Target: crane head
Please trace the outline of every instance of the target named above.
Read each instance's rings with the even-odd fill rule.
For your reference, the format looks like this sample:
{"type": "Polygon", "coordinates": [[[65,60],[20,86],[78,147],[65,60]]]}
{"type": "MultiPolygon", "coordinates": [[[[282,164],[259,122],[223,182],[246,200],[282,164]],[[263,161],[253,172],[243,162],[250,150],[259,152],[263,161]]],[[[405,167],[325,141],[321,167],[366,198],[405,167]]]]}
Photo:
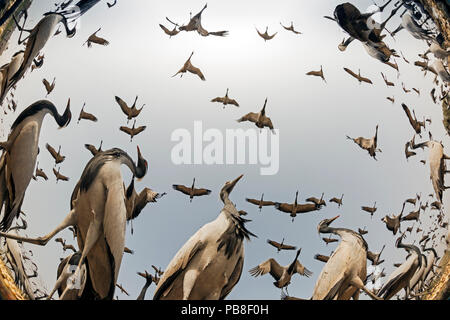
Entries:
{"type": "Polygon", "coordinates": [[[222,188],[220,194],[221,199],[224,200],[224,196],[226,195],[228,196],[232,191],[237,183],[243,176],[243,174],[231,181],[227,181],[223,187],[222,188]]]}
{"type": "Polygon", "coordinates": [[[322,220],[318,225],[317,229],[319,233],[324,233],[328,230],[327,229],[332,222],[338,218],[339,218],[339,215],[333,218],[327,219],[322,220]]]}

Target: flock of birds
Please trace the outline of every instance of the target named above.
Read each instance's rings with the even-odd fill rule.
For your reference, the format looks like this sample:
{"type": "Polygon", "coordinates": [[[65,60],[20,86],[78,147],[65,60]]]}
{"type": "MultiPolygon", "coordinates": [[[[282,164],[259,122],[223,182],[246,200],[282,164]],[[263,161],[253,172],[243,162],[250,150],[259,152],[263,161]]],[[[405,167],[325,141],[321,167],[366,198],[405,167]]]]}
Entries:
{"type": "MultiPolygon", "coordinates": [[[[91,160],[86,164],[70,198],[70,212],[55,229],[43,237],[31,238],[21,236],[18,231],[28,228],[21,209],[26,191],[31,179],[49,179],[37,161],[39,151],[39,136],[45,115],[52,116],[60,128],[69,126],[72,116],[69,99],[64,112],[60,114],[54,104],[46,100],[37,101],[22,111],[12,125],[7,141],[0,143],[2,154],[0,161],[0,209],[3,209],[0,237],[4,238],[11,253],[15,274],[30,299],[37,298],[36,291],[30,290],[17,248],[13,245],[18,241],[44,246],[61,231],[67,228],[72,231],[79,248],[69,244],[62,238],[57,238],[63,249],[73,251],[58,265],[56,285],[46,298],[51,299],[57,290],[61,299],[114,299],[115,288],[128,295],[127,290],[117,281],[123,253],[134,254],[125,244],[125,228],[127,222],[137,218],[148,203],[155,202],[166,194],[145,188],[138,193],[134,187],[135,179],[144,178],[149,166],[138,146],[136,162],[121,148],[102,150],[102,146],[84,145],[92,154],[91,160]],[[125,186],[120,170],[122,163],[129,168],[133,176],[129,185],[125,186]],[[80,287],[67,286],[69,280],[82,282],[80,287]],[[12,226],[19,218],[23,225],[12,226]]],[[[395,264],[396,268],[380,288],[369,289],[368,285],[386,274],[367,274],[367,259],[375,266],[382,264],[381,255],[385,246],[377,254],[371,251],[363,236],[369,232],[365,227],[357,232],[346,228],[335,228],[330,226],[339,216],[321,221],[317,227],[318,233],[330,235],[321,239],[327,244],[340,242],[330,256],[318,254],[314,258],[325,263],[317,279],[311,299],[358,299],[361,290],[374,299],[390,299],[405,289],[405,299],[419,298],[426,292],[435,272],[438,256],[434,245],[449,239],[445,233],[438,240],[438,232],[449,229],[442,205],[443,192],[448,188],[444,183],[448,157],[441,142],[434,140],[428,131],[429,140],[417,144],[414,137],[422,135],[431,119],[418,120],[414,112],[402,102],[402,107],[414,132],[413,138],[405,144],[406,160],[416,155],[414,150],[429,148],[430,179],[435,192],[426,198],[420,194],[404,201],[402,210],[398,215],[386,216],[381,219],[394,236],[401,231],[402,223],[413,221],[418,224],[415,231],[423,236],[418,245],[402,243],[407,232],[413,233],[413,226],[409,226],[395,241],[396,248],[407,250],[409,255],[405,261],[395,264]],[[424,231],[419,218],[427,209],[436,210],[434,229],[424,231]],[[402,215],[407,204],[417,208],[406,215],[402,215]]],[[[247,229],[246,211],[238,210],[229,197],[242,176],[225,183],[219,193],[223,206],[217,218],[199,229],[179,250],[164,271],[153,265],[154,275],[146,271],[137,274],[146,280],[138,299],[144,299],[148,288],[155,282],[156,288],[153,299],[225,299],[238,282],[243,271],[244,257],[244,241],[255,235],[247,229]]],[[[343,52],[353,40],[361,41],[370,56],[398,70],[398,63],[390,61],[399,54],[384,43],[385,29],[392,38],[402,29],[406,29],[413,37],[428,42],[429,48],[415,64],[424,71],[434,73],[436,87],[430,93],[434,103],[449,104],[448,88],[450,81],[448,70],[449,50],[443,47],[443,37],[428,28],[429,16],[413,1],[397,1],[388,19],[377,25],[371,18],[374,13],[362,13],[351,3],[342,3],[335,8],[334,17],[325,17],[336,22],[349,36],[337,48],[343,52]],[[401,8],[405,8],[400,26],[392,32],[386,30],[386,24],[401,8]],[[433,63],[428,62],[430,53],[436,58],[433,63]]],[[[10,110],[15,112],[14,90],[27,71],[42,67],[45,57],[41,53],[50,39],[62,31],[58,28],[62,24],[69,39],[75,35],[76,27],[72,28],[63,12],[73,1],[57,4],[58,11],[46,13],[32,29],[25,29],[27,14],[22,25],[13,17],[20,32],[19,44],[25,47],[13,55],[10,62],[0,68],[0,103],[7,102],[10,110]],[[22,33],[27,32],[28,36],[22,40],[22,33]]],[[[299,299],[288,295],[287,289],[295,273],[310,278],[313,273],[299,261],[301,249],[287,243],[267,239],[267,243],[279,251],[286,250],[296,251],[290,264],[282,266],[274,259],[270,259],[249,270],[252,276],[262,276],[268,273],[275,279],[274,285],[282,290],[282,299],[291,300],[299,299]]],[[[260,198],[245,198],[261,211],[263,207],[271,207],[290,216],[293,222],[297,215],[317,211],[327,205],[323,192],[320,198],[312,196],[299,204],[297,191],[293,203],[266,200],[263,193],[260,198]]],[[[171,38],[183,31],[196,31],[202,36],[226,36],[228,31],[208,31],[202,26],[201,19],[206,5],[185,24],[181,25],[165,19],[175,27],[171,30],[160,23],[161,29],[171,38]]],[[[136,127],[136,122],[145,105],[137,106],[137,95],[132,106],[116,95],[115,100],[132,127],[121,126],[119,130],[130,136],[130,140],[145,130],[146,126],[136,127]]],[[[236,121],[250,121],[259,129],[269,128],[275,133],[271,119],[266,114],[267,97],[260,111],[246,114],[236,121]]],[[[382,151],[378,146],[378,124],[372,138],[346,136],[377,161],[376,154],[382,151]]],[[[56,148],[47,143],[46,148],[54,160],[53,172],[57,182],[70,180],[59,171],[65,159],[61,145],[56,148]]],[[[196,197],[209,195],[212,190],[197,187],[195,177],[191,185],[174,184],[173,189],[189,197],[190,202],[196,197]]],[[[182,67],[174,76],[188,72],[206,80],[201,70],[192,64],[193,51],[182,67]]],[[[99,29],[84,42],[89,48],[94,44],[106,46],[110,43],[98,35],[99,29]]],[[[224,96],[213,98],[211,102],[239,107],[239,103],[228,96],[228,87],[224,96]]],[[[99,118],[87,111],[84,103],[77,119],[96,122],[99,118]]],[[[361,83],[373,84],[372,80],[348,68],[343,70],[361,83]]],[[[47,97],[55,89],[56,79],[43,79],[47,97]]],[[[328,200],[340,209],[344,204],[344,193],[328,200]]],[[[377,210],[375,201],[373,205],[362,206],[361,210],[373,217],[377,210]]],[[[267,26],[264,34],[256,29],[258,35],[266,41],[273,39],[277,33],[269,34],[267,26]]],[[[306,75],[319,77],[326,82],[322,65],[319,71],[310,71],[306,75]]],[[[291,21],[291,26],[280,25],[286,30],[300,36],[291,21]]],[[[381,73],[386,86],[396,86],[381,73]]],[[[388,0],[378,11],[384,11],[393,0],[388,0]]],[[[394,104],[395,98],[387,97],[394,104]]],[[[413,88],[419,96],[420,90],[413,88]]],[[[409,92],[402,83],[405,93],[409,92]]]]}

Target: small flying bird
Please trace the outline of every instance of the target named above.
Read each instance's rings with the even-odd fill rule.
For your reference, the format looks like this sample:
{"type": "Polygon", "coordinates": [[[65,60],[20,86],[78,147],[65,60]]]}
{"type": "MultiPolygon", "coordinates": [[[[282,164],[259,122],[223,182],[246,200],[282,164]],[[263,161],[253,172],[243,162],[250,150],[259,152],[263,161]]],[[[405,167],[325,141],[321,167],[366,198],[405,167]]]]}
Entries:
{"type": "Polygon", "coordinates": [[[406,88],[404,83],[402,81],[402,88],[405,93],[407,93],[411,92],[411,90],[406,88]]]}
{"type": "Polygon", "coordinates": [[[369,231],[365,230],[365,226],[363,229],[358,228],[358,232],[360,235],[364,235],[368,233],[368,232],[369,231]]]}
{"type": "Polygon", "coordinates": [[[47,181],[48,179],[48,177],[43,170],[39,168],[39,162],[37,162],[37,164],[34,179],[35,177],[35,181],[37,177],[40,177],[47,181]]]}
{"type": "Polygon", "coordinates": [[[103,140],[101,140],[99,148],[97,148],[94,146],[90,144],[86,144],[84,145],[86,149],[90,151],[93,156],[97,155],[98,153],[103,151],[102,148],[102,146],[103,140]]]}
{"type": "Polygon", "coordinates": [[[120,291],[128,296],[129,296],[129,293],[124,289],[122,285],[118,284],[116,284],[116,287],[120,289],[120,291]]]}
{"type": "Polygon", "coordinates": [[[90,113],[84,111],[85,103],[84,103],[79,115],[78,122],[76,123],[79,123],[81,119],[89,120],[95,122],[99,121],[98,120],[97,117],[90,113]]]}
{"type": "Polygon", "coordinates": [[[409,64],[410,63],[405,57],[402,52],[402,50],[401,52],[400,50],[401,56],[405,62],[409,64]]]}
{"type": "Polygon", "coordinates": [[[276,31],[274,34],[270,35],[268,33],[268,26],[267,26],[265,31],[266,32],[262,33],[255,27],[256,30],[259,36],[263,38],[264,40],[265,41],[273,39],[277,33],[276,31]]]}
{"type": "Polygon", "coordinates": [[[78,251],[79,250],[76,250],[74,246],[69,244],[63,244],[63,251],[65,252],[67,250],[72,250],[74,253],[78,251]]]}
{"type": "Polygon", "coordinates": [[[418,210],[414,211],[412,211],[407,215],[401,218],[401,221],[413,221],[411,220],[419,221],[420,213],[420,209],[421,211],[420,207],[418,210]]]}
{"type": "Polygon", "coordinates": [[[323,200],[324,193],[323,192],[320,199],[319,199],[315,197],[310,197],[305,200],[305,201],[314,203],[316,205],[320,207],[322,206],[326,206],[326,204],[325,200],[323,200]]]}
{"type": "Polygon", "coordinates": [[[61,174],[60,172],[60,168],[59,167],[57,171],[55,170],[57,169],[53,168],[53,172],[56,178],[56,182],[60,181],[58,180],[65,181],[69,181],[69,178],[68,177],[61,174]]]}
{"type": "Polygon", "coordinates": [[[196,197],[200,196],[209,195],[211,192],[211,190],[203,188],[194,188],[195,183],[195,179],[194,177],[192,185],[190,188],[186,186],[176,184],[172,185],[173,189],[181,192],[186,195],[190,196],[190,202],[192,202],[193,198],[196,197]]]}
{"type": "Polygon", "coordinates": [[[314,259],[319,260],[317,261],[326,262],[324,263],[328,262],[328,261],[330,257],[328,256],[323,255],[319,254],[315,254],[317,255],[314,255],[314,259]]]}
{"type": "Polygon", "coordinates": [[[143,126],[135,127],[136,121],[135,119],[132,127],[133,128],[131,128],[124,126],[120,126],[119,130],[120,129],[123,132],[129,135],[130,135],[130,142],[132,142],[133,137],[139,134],[145,130],[147,126],[143,126]]]}
{"type": "Polygon", "coordinates": [[[181,78],[185,72],[186,73],[188,71],[191,73],[196,74],[201,80],[205,81],[205,78],[203,74],[199,68],[193,66],[191,62],[191,58],[194,53],[195,52],[192,52],[188,59],[184,64],[182,68],[175,74],[171,77],[174,77],[179,74],[181,73],[181,77],[180,75],[181,78]]]}
{"type": "Polygon", "coordinates": [[[154,270],[155,271],[155,275],[160,276],[162,276],[164,272],[161,268],[157,268],[156,266],[152,265],[151,266],[154,270]]]}
{"type": "Polygon", "coordinates": [[[266,97],[263,107],[259,113],[255,113],[251,112],[249,113],[237,120],[237,122],[242,122],[247,121],[255,123],[255,124],[258,128],[262,129],[265,127],[269,127],[272,132],[275,133],[274,128],[272,122],[270,118],[266,116],[265,110],[267,102],[267,98],[266,97]]]}
{"type": "Polygon", "coordinates": [[[370,213],[371,218],[372,218],[374,213],[375,213],[377,209],[376,204],[376,203],[375,201],[373,207],[363,206],[360,208],[364,211],[370,213]]]}
{"type": "Polygon", "coordinates": [[[388,81],[386,77],[383,73],[382,71],[381,74],[384,81],[387,86],[394,86],[396,85],[392,82],[388,81]]]}
{"type": "MultiPolygon", "coordinates": [[[[402,107],[405,113],[408,118],[410,124],[416,133],[416,134],[421,135],[422,124],[418,122],[414,109],[411,115],[411,113],[410,109],[405,105],[407,104],[402,103],[402,107]]],[[[412,144],[411,147],[413,147],[412,144]]]]}
{"type": "Polygon", "coordinates": [[[115,100],[118,104],[120,107],[122,111],[127,117],[127,123],[134,118],[138,117],[143,109],[145,105],[144,103],[141,108],[137,110],[136,103],[138,98],[137,94],[135,100],[131,107],[129,107],[125,101],[119,97],[115,95],[115,100]]]}
{"type": "Polygon", "coordinates": [[[377,143],[378,125],[376,125],[376,131],[374,137],[370,138],[359,137],[357,138],[352,138],[347,135],[347,139],[351,140],[355,143],[361,148],[367,151],[368,151],[369,155],[376,160],[376,152],[381,152],[381,149],[377,148],[377,143]]]}
{"type": "Polygon", "coordinates": [[[434,88],[430,91],[430,95],[432,100],[434,104],[436,104],[436,100],[437,102],[435,94],[436,89],[434,88]]]}
{"type": "Polygon", "coordinates": [[[57,153],[56,151],[52,146],[47,143],[46,146],[47,149],[51,155],[54,159],[55,161],[55,165],[61,163],[65,160],[65,156],[61,155],[60,150],[61,150],[61,146],[60,145],[57,153]]]}
{"type": "Polygon", "coordinates": [[[370,251],[367,251],[367,259],[371,261],[373,266],[379,265],[384,262],[384,260],[380,260],[381,255],[385,247],[385,245],[384,244],[380,252],[378,253],[374,253],[370,251]]]}
{"type": "Polygon", "coordinates": [[[294,27],[293,23],[291,20],[291,25],[287,27],[288,26],[284,26],[280,21],[280,24],[285,30],[293,32],[295,34],[303,34],[300,32],[295,30],[294,27]]]}
{"type": "Polygon", "coordinates": [[[361,76],[360,74],[360,70],[359,69],[358,74],[355,73],[351,70],[345,67],[344,66],[344,70],[349,74],[358,80],[360,83],[363,82],[371,84],[373,84],[371,80],[367,78],[361,76]]]}
{"type": "Polygon", "coordinates": [[[327,246],[329,243],[338,242],[339,240],[340,239],[331,238],[331,234],[329,238],[322,238],[322,239],[326,244],[327,246]]]}
{"type": "Polygon", "coordinates": [[[148,287],[154,282],[154,280],[153,276],[146,271],[144,272],[146,273],[138,272],[137,273],[138,275],[146,279],[146,282],[139,295],[136,300],[144,300],[148,287]]]}
{"type": "Polygon", "coordinates": [[[127,247],[124,247],[124,253],[127,253],[133,255],[134,253],[135,252],[127,247]]]}
{"type": "Polygon", "coordinates": [[[279,252],[282,250],[296,250],[296,247],[291,245],[288,245],[284,244],[284,238],[283,238],[281,243],[279,243],[275,241],[268,239],[267,238],[267,243],[271,245],[276,248],[277,248],[277,252],[279,252]]]}
{"type": "Polygon", "coordinates": [[[282,212],[289,213],[292,218],[292,222],[293,222],[298,213],[305,213],[320,210],[321,208],[322,207],[315,204],[306,203],[308,204],[298,204],[297,200],[298,198],[298,192],[297,190],[295,198],[294,203],[283,203],[275,202],[275,208],[278,210],[282,212]]]}
{"type": "Polygon", "coordinates": [[[410,142],[409,140],[407,143],[406,141],[405,148],[405,154],[407,161],[409,157],[416,155],[416,152],[410,151],[409,152],[410,142]]]}
{"type": "Polygon", "coordinates": [[[264,196],[264,193],[263,193],[260,200],[253,199],[251,198],[246,198],[246,201],[253,204],[258,206],[260,213],[261,211],[263,206],[274,206],[275,204],[275,202],[269,201],[265,201],[263,200],[264,196]]]}
{"type": "Polygon", "coordinates": [[[169,35],[169,38],[176,35],[181,31],[177,30],[178,24],[175,23],[170,20],[166,17],[166,21],[167,20],[174,25],[174,29],[172,30],[170,30],[164,26],[165,25],[159,24],[159,25],[164,32],[168,35],[169,35]]]}
{"type": "Polygon", "coordinates": [[[420,97],[420,90],[416,88],[413,87],[412,90],[414,90],[420,97]]]}
{"type": "Polygon", "coordinates": [[[117,4],[117,0],[113,0],[115,1],[112,3],[107,2],[107,4],[108,8],[112,8],[113,7],[117,4]]]}
{"type": "Polygon", "coordinates": [[[92,43],[93,43],[105,46],[109,45],[111,43],[105,39],[97,36],[97,34],[101,29],[100,27],[98,30],[91,35],[89,37],[83,45],[84,47],[84,44],[87,44],[87,47],[90,48],[92,47],[92,43]]]}
{"type": "Polygon", "coordinates": [[[386,97],[386,99],[390,101],[394,104],[395,102],[395,97],[394,96],[392,97],[386,97]]]}
{"type": "Polygon", "coordinates": [[[253,268],[249,270],[250,274],[255,277],[269,273],[276,280],[273,284],[278,288],[282,289],[290,284],[292,276],[296,273],[308,277],[310,277],[313,273],[302,265],[297,259],[302,249],[299,249],[296,254],[295,260],[289,265],[284,267],[279,265],[274,259],[270,259],[253,268]]]}
{"type": "Polygon", "coordinates": [[[229,90],[227,87],[226,94],[224,97],[217,97],[211,100],[211,102],[218,102],[223,104],[223,108],[225,108],[225,106],[229,104],[234,106],[239,107],[239,105],[237,101],[228,97],[228,94],[229,90]]]}
{"type": "Polygon", "coordinates": [[[343,195],[342,193],[341,198],[338,198],[334,197],[329,200],[329,202],[333,202],[337,204],[338,204],[338,208],[340,208],[340,206],[344,203],[342,202],[344,194],[343,195]]]}
{"type": "Polygon", "coordinates": [[[195,16],[191,17],[189,23],[186,25],[180,26],[179,29],[181,31],[186,31],[188,32],[193,31],[197,31],[200,35],[205,37],[211,35],[217,36],[221,36],[222,37],[227,35],[229,31],[222,31],[210,32],[203,28],[202,24],[201,23],[201,16],[203,12],[207,7],[207,3],[205,5],[200,12],[195,15],[195,16]]]}
{"type": "Polygon", "coordinates": [[[319,71],[310,71],[305,74],[308,75],[321,77],[324,82],[326,83],[326,80],[325,80],[323,71],[322,64],[319,71]]]}
{"type": "Polygon", "coordinates": [[[54,78],[52,84],[49,83],[48,80],[44,78],[42,81],[45,87],[47,92],[47,93],[46,97],[47,96],[54,90],[55,86],[55,82],[56,78],[54,78]]]}
{"type": "Polygon", "coordinates": [[[405,205],[405,203],[403,203],[403,207],[401,212],[400,214],[396,216],[394,215],[391,217],[387,215],[380,220],[386,224],[386,228],[391,231],[392,231],[395,236],[398,230],[399,232],[401,220],[403,212],[405,205]]]}

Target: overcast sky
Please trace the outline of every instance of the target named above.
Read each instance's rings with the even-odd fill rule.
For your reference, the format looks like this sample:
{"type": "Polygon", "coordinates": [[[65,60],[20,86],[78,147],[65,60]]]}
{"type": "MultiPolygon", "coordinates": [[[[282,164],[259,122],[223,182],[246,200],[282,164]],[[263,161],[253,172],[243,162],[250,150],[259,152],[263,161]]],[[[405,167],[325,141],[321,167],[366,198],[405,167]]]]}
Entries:
{"type": "MultiPolygon", "coordinates": [[[[294,252],[277,252],[265,242],[267,238],[302,247],[299,261],[314,273],[311,279],[295,275],[288,293],[309,299],[324,263],[312,259],[315,253],[328,255],[338,244],[325,245],[317,233],[317,225],[322,219],[342,215],[333,225],[354,229],[366,227],[369,232],[365,237],[371,251],[377,252],[386,244],[383,256],[387,275],[393,271],[393,264],[404,261],[406,253],[395,247],[395,238],[380,220],[386,214],[398,214],[405,199],[421,193],[424,201],[433,190],[429,178],[429,166],[418,162],[428,157],[428,151],[417,150],[417,156],[405,159],[404,146],[414,133],[401,107],[402,101],[415,110],[417,118],[432,117],[432,124],[427,127],[447,148],[449,141],[443,126],[441,106],[433,103],[429,95],[433,78],[429,73],[426,77],[413,63],[427,46],[402,30],[394,40],[386,36],[388,45],[403,53],[411,65],[397,57],[400,73],[370,57],[359,42],[354,41],[344,53],[336,48],[346,35],[337,24],[322,17],[332,14],[339,1],[218,1],[210,0],[202,18],[202,25],[209,31],[229,30],[228,37],[203,37],[195,32],[183,32],[170,39],[157,25],[161,23],[172,29],[165,16],[180,24],[187,23],[191,11],[194,15],[204,7],[204,1],[166,1],[158,3],[143,0],[119,1],[110,10],[103,0],[80,19],[75,38],[67,39],[64,32],[49,41],[44,49],[45,59],[43,67],[28,74],[16,87],[17,114],[5,116],[5,129],[23,109],[47,95],[41,79],[57,77],[55,90],[47,97],[62,112],[69,97],[72,103],[72,122],[68,128],[58,130],[54,121],[47,117],[40,136],[39,166],[50,176],[49,181],[31,181],[23,206],[29,225],[27,234],[34,237],[48,233],[69,213],[70,195],[91,155],[83,146],[86,142],[97,146],[102,139],[104,148],[120,147],[136,159],[136,145],[140,146],[149,163],[149,172],[136,186],[138,191],[146,187],[169,194],[154,204],[149,204],[134,222],[134,235],[127,227],[126,246],[135,251],[134,255],[124,254],[118,281],[130,294],[130,298],[116,290],[119,299],[136,299],[145,281],[135,272],[151,269],[152,264],[164,269],[181,246],[204,224],[215,219],[223,207],[217,193],[225,182],[245,174],[229,198],[249,214],[248,229],[259,236],[245,243],[245,262],[241,279],[230,294],[228,299],[280,299],[280,289],[276,288],[269,274],[255,279],[248,274],[249,269],[272,257],[285,266],[293,260],[294,252]],[[170,158],[175,142],[170,141],[173,130],[183,128],[193,132],[194,121],[202,121],[204,129],[213,128],[221,130],[253,127],[248,123],[236,123],[236,119],[249,112],[259,112],[267,96],[268,102],[266,112],[279,132],[280,146],[280,168],[277,175],[260,176],[260,165],[174,165],[170,158]],[[344,195],[342,208],[330,202],[320,211],[298,216],[292,224],[290,216],[267,206],[260,214],[257,207],[245,202],[246,197],[259,198],[263,192],[267,200],[292,203],[298,189],[300,202],[311,196],[319,197],[324,191],[326,200],[344,195]],[[147,125],[146,130],[131,141],[118,127],[126,124],[126,118],[114,100],[116,94],[131,104],[139,94],[138,105],[146,104],[135,125],[147,125]],[[378,144],[382,151],[375,160],[344,136],[371,137],[379,124],[378,144]],[[67,159],[61,164],[61,173],[70,177],[70,181],[56,183],[52,172],[53,160],[45,148],[46,143],[59,147],[67,159]],[[211,195],[193,200],[171,189],[172,183],[190,185],[194,176],[198,186],[213,190],[211,195]],[[192,63],[201,69],[207,80],[203,81],[193,74],[172,78],[193,51],[192,63]],[[107,47],[95,45],[89,49],[82,43],[100,27],[99,35],[111,42],[107,47]],[[229,96],[239,101],[239,108],[211,103],[211,99],[225,94],[226,88],[230,88],[229,96]],[[100,118],[97,123],[75,121],[84,102],[87,110],[100,118]],[[344,71],[345,66],[372,79],[374,85],[360,84],[344,71]],[[279,32],[273,40],[266,42],[256,34],[255,26],[263,32],[267,25],[270,33],[279,32]],[[319,69],[322,64],[327,83],[316,77],[305,76],[306,72],[319,69]],[[359,208],[363,205],[372,206],[375,200],[378,207],[373,219],[359,208]],[[304,34],[296,35],[281,28],[280,22],[287,25],[291,23],[304,34]],[[397,86],[387,88],[379,72],[384,73],[397,86]],[[421,94],[403,92],[401,82],[408,88],[420,88],[421,94]],[[388,101],[387,96],[395,96],[395,105],[388,101]]],[[[40,274],[48,289],[53,287],[60,258],[66,256],[58,243],[52,241],[45,247],[25,246],[33,250],[40,274]]],[[[34,1],[29,11],[28,28],[33,27],[46,11],[54,8],[54,1],[34,1]]],[[[7,62],[18,47],[18,32],[14,32],[8,49],[0,58],[0,65],[7,62]]],[[[421,217],[422,229],[428,230],[437,212],[428,210],[421,217]]],[[[352,1],[363,12],[373,1],[352,1]]],[[[414,231],[404,242],[419,241],[422,235],[414,231]]],[[[68,230],[61,234],[72,244],[77,244],[68,230]]],[[[398,17],[388,24],[389,31],[395,29],[399,23],[398,17]]],[[[125,184],[130,182],[130,171],[123,167],[125,184]]],[[[147,298],[153,298],[154,286],[147,291],[147,298]]],[[[403,222],[402,231],[413,223],[403,222]]],[[[416,208],[407,204],[406,213],[416,208]]],[[[440,253],[445,245],[436,243],[440,253]]],[[[448,205],[448,198],[444,193],[444,204],[448,205]]]]}

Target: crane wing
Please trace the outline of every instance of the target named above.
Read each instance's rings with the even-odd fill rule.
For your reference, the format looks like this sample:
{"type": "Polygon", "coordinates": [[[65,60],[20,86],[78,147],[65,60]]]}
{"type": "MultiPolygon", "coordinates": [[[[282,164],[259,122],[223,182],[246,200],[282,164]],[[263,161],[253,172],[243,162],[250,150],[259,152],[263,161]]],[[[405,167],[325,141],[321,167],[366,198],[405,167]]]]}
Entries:
{"type": "Polygon", "coordinates": [[[249,113],[237,120],[238,122],[242,122],[246,121],[255,122],[253,123],[257,122],[257,120],[259,115],[260,114],[251,112],[249,113]]]}
{"type": "Polygon", "coordinates": [[[200,70],[199,68],[195,67],[191,64],[187,69],[187,71],[188,71],[199,76],[201,80],[205,81],[205,77],[204,76],[200,70]]]}
{"type": "Polygon", "coordinates": [[[131,128],[123,126],[122,125],[119,129],[123,132],[128,133],[126,134],[131,135],[133,134],[133,130],[131,128]]]}
{"type": "Polygon", "coordinates": [[[272,258],[268,260],[253,268],[248,271],[251,275],[256,277],[262,275],[266,275],[264,274],[270,273],[274,279],[280,279],[283,273],[283,268],[272,258]]]}
{"type": "Polygon", "coordinates": [[[134,129],[133,132],[134,135],[137,135],[142,132],[146,129],[146,126],[141,126],[139,127],[134,129]]]}
{"type": "Polygon", "coordinates": [[[355,78],[359,80],[359,76],[351,70],[345,67],[344,66],[344,70],[348,73],[355,78]]]}
{"type": "Polygon", "coordinates": [[[195,187],[194,189],[194,196],[198,196],[209,195],[211,192],[211,190],[206,189],[202,188],[196,189],[195,187]]]}
{"type": "Polygon", "coordinates": [[[281,244],[275,241],[268,239],[267,238],[267,243],[271,245],[276,248],[279,248],[277,249],[281,248],[281,244]]]}
{"type": "Polygon", "coordinates": [[[125,115],[129,116],[131,111],[131,107],[130,109],[125,102],[120,97],[116,96],[115,95],[115,99],[116,101],[119,105],[121,109],[125,115]]]}
{"type": "Polygon", "coordinates": [[[187,195],[190,195],[190,193],[192,189],[183,185],[179,185],[175,184],[171,187],[173,187],[173,189],[181,192],[187,195]]]}
{"type": "Polygon", "coordinates": [[[310,277],[313,273],[305,267],[297,260],[295,264],[295,272],[303,276],[310,277]]]}
{"type": "Polygon", "coordinates": [[[277,203],[276,201],[275,206],[275,208],[282,212],[291,213],[293,208],[293,206],[292,204],[282,203],[277,203]]]}
{"type": "Polygon", "coordinates": [[[47,149],[54,159],[55,159],[59,156],[58,155],[56,151],[52,146],[47,143],[46,146],[47,149]]]}
{"type": "Polygon", "coordinates": [[[264,116],[262,119],[262,122],[264,126],[268,127],[272,130],[274,129],[271,119],[268,117],[264,116]]]}
{"type": "Polygon", "coordinates": [[[224,103],[225,100],[224,97],[217,97],[213,99],[212,98],[211,102],[215,102],[224,103]]]}

